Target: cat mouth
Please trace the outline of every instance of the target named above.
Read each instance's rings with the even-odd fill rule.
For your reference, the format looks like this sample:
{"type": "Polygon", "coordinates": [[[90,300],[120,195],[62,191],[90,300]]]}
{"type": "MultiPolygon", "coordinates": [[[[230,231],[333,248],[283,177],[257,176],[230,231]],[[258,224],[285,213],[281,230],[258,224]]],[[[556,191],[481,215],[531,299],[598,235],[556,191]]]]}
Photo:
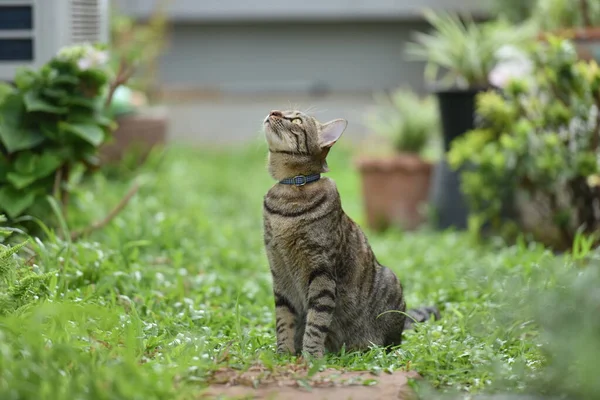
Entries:
{"type": "Polygon", "coordinates": [[[274,134],[280,139],[282,139],[282,135],[280,131],[278,126],[277,121],[272,121],[269,116],[267,116],[264,121],[265,128],[265,132],[274,134]]]}

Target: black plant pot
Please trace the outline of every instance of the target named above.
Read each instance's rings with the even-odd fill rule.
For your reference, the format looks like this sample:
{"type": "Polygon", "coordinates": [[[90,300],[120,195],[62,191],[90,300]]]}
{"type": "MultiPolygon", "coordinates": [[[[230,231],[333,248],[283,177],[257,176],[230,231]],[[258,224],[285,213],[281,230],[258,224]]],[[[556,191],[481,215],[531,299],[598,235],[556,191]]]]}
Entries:
{"type": "MultiPolygon", "coordinates": [[[[451,169],[444,158],[434,169],[429,201],[436,213],[436,224],[438,229],[445,229],[450,228],[467,229],[468,206],[460,188],[459,172],[451,169]]],[[[436,91],[441,119],[443,137],[444,155],[448,152],[453,140],[471,130],[475,127],[474,121],[475,115],[475,99],[477,94],[487,89],[485,88],[475,88],[464,90],[459,89],[436,91]]]]}

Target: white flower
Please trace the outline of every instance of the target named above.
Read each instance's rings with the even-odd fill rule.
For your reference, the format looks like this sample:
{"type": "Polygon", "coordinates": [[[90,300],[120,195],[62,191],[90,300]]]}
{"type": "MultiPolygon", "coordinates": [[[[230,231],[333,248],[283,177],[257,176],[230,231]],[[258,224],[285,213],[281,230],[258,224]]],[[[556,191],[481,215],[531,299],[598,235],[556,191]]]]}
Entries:
{"type": "Polygon", "coordinates": [[[106,65],[109,60],[109,55],[107,51],[97,49],[92,44],[85,44],[83,45],[79,45],[64,47],[58,53],[58,57],[63,59],[76,61],[79,70],[86,70],[92,68],[100,68],[106,65]]]}
{"type": "Polygon", "coordinates": [[[517,78],[523,78],[530,77],[533,69],[533,63],[524,52],[513,46],[506,45],[498,49],[496,53],[497,63],[488,76],[489,82],[494,86],[502,88],[512,79],[517,78]]]}
{"type": "Polygon", "coordinates": [[[81,70],[85,70],[91,68],[96,68],[104,66],[108,61],[108,53],[94,48],[90,46],[85,50],[87,50],[83,57],[78,60],[78,66],[81,70]]]}
{"type": "Polygon", "coordinates": [[[77,61],[77,65],[79,69],[83,71],[86,70],[90,69],[92,67],[92,63],[90,59],[86,58],[82,58],[77,61]]]}

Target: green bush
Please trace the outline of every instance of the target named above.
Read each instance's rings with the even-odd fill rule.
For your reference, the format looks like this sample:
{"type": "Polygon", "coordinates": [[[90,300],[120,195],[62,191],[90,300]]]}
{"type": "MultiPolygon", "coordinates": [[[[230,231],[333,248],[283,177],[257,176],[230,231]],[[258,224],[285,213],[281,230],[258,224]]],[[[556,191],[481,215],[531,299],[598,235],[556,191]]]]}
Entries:
{"type": "Polygon", "coordinates": [[[421,97],[412,91],[399,89],[388,95],[380,95],[376,97],[377,106],[367,114],[366,122],[368,128],[377,134],[391,139],[396,151],[409,153],[422,154],[428,144],[440,136],[440,124],[436,100],[433,96],[421,97]]]}
{"type": "Polygon", "coordinates": [[[600,199],[600,179],[597,154],[600,141],[600,122],[597,116],[600,103],[600,70],[594,62],[578,61],[575,49],[570,41],[553,38],[546,44],[536,44],[531,53],[535,65],[532,79],[513,79],[502,92],[489,91],[479,95],[477,99],[478,128],[455,140],[449,154],[449,162],[456,169],[468,165],[472,167],[462,172],[462,187],[473,208],[476,227],[498,216],[502,207],[501,193],[511,185],[544,212],[544,220],[551,221],[561,236],[563,246],[570,246],[578,229],[591,234],[600,227],[592,205],[600,199]]]}
{"type": "Polygon", "coordinates": [[[102,48],[87,45],[66,48],[38,71],[20,69],[14,79],[15,87],[5,84],[0,87],[0,212],[13,219],[27,213],[38,216],[48,215],[46,196],[53,193],[64,198],[69,183],[70,172],[77,166],[97,166],[97,152],[100,145],[104,143],[113,128],[114,121],[106,115],[105,99],[109,88],[110,70],[106,64],[108,55],[102,48]]]}

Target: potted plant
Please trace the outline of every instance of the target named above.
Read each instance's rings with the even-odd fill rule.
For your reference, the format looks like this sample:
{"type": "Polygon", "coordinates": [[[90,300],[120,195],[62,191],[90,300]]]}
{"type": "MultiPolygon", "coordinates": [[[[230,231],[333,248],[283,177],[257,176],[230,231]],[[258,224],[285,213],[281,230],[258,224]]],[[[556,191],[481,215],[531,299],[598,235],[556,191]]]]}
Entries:
{"type": "MultiPolygon", "coordinates": [[[[503,20],[483,23],[477,23],[470,19],[462,19],[456,14],[444,13],[438,14],[426,10],[425,17],[434,29],[431,33],[417,32],[413,42],[409,43],[406,50],[411,59],[426,62],[425,73],[426,80],[435,85],[434,91],[437,95],[442,128],[444,153],[448,151],[453,141],[474,127],[475,96],[490,87],[488,76],[497,63],[497,50],[505,45],[520,44],[533,34],[530,25],[515,27],[503,20]],[[446,72],[440,77],[441,69],[446,72]]],[[[438,226],[443,229],[448,227],[467,228],[467,209],[464,198],[459,189],[458,175],[448,167],[447,163],[443,157],[436,168],[431,195],[431,203],[437,212],[438,226]]]]}
{"type": "Polygon", "coordinates": [[[156,98],[156,73],[158,60],[166,45],[167,27],[167,19],[164,10],[167,1],[162,0],[146,22],[138,22],[127,16],[115,13],[111,20],[111,52],[114,57],[113,62],[114,68],[130,76],[130,85],[120,87],[114,94],[114,100],[111,109],[118,125],[111,142],[105,144],[101,150],[101,158],[105,163],[123,160],[125,153],[135,153],[136,162],[142,162],[152,149],[165,143],[168,129],[168,114],[164,107],[153,105],[156,98]]]}
{"type": "Polygon", "coordinates": [[[110,136],[114,128],[114,122],[107,110],[110,105],[113,92],[127,79],[120,75],[114,77],[108,63],[108,54],[103,45],[79,45],[61,49],[59,53],[38,70],[23,68],[15,74],[14,85],[0,84],[0,213],[13,220],[28,214],[47,221],[52,216],[52,208],[47,196],[53,196],[62,206],[65,214],[71,191],[83,173],[98,166],[98,149],[110,136]],[[107,98],[103,93],[109,93],[107,98]]]}
{"type": "Polygon", "coordinates": [[[515,23],[519,23],[530,20],[538,27],[540,40],[544,40],[549,35],[555,36],[559,35],[563,37],[571,39],[576,46],[579,57],[585,60],[595,59],[600,62],[600,3],[596,0],[494,0],[492,4],[494,12],[508,18],[515,23]]]}
{"type": "Polygon", "coordinates": [[[478,95],[477,102],[478,127],[455,141],[449,154],[450,163],[456,170],[467,164],[477,167],[461,173],[463,189],[471,205],[473,229],[488,221],[499,222],[498,218],[503,202],[500,195],[507,186],[515,187],[520,228],[538,240],[558,249],[572,248],[577,233],[596,234],[600,228],[600,217],[596,209],[600,201],[600,163],[598,156],[600,141],[600,120],[597,116],[600,105],[600,69],[596,63],[578,59],[575,47],[569,40],[549,38],[547,43],[538,43],[532,52],[533,70],[528,76],[509,80],[502,93],[491,91],[478,95]]]}
{"type": "Polygon", "coordinates": [[[168,114],[164,107],[149,107],[147,97],[144,92],[132,89],[128,86],[121,86],[115,92],[110,110],[117,124],[112,140],[104,144],[100,153],[101,160],[105,163],[121,162],[127,154],[132,155],[135,165],[142,163],[154,148],[165,145],[168,127],[168,114]]]}
{"type": "Polygon", "coordinates": [[[576,46],[578,54],[581,59],[588,60],[594,59],[600,62],[600,3],[596,0],[538,0],[532,14],[532,18],[536,21],[542,33],[540,36],[544,39],[549,35],[558,35],[571,39],[576,46]]]}
{"type": "Polygon", "coordinates": [[[390,96],[380,95],[376,97],[377,106],[366,115],[367,126],[378,138],[385,141],[388,149],[392,148],[393,152],[387,156],[363,156],[357,161],[362,180],[362,189],[367,222],[370,229],[381,230],[393,225],[406,230],[414,230],[425,220],[421,209],[428,197],[432,167],[429,159],[433,155],[426,153],[433,141],[439,137],[439,121],[434,97],[421,98],[413,92],[406,90],[396,90],[390,96]]]}

